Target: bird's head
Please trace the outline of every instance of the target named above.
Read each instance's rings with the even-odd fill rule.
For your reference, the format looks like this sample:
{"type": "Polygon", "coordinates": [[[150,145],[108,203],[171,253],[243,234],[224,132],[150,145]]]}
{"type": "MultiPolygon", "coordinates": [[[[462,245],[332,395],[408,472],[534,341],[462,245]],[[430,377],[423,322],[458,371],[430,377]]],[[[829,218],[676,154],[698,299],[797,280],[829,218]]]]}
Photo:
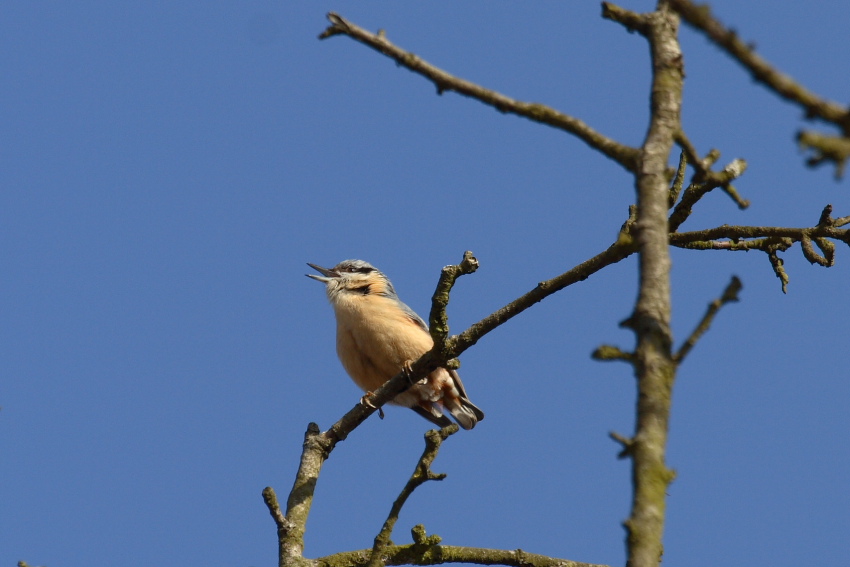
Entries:
{"type": "Polygon", "coordinates": [[[324,268],[308,262],[310,267],[317,271],[322,275],[306,274],[306,276],[326,284],[326,289],[329,299],[333,302],[343,294],[380,295],[393,298],[397,297],[391,282],[383,273],[369,263],[362,260],[344,260],[332,268],[324,268]]]}

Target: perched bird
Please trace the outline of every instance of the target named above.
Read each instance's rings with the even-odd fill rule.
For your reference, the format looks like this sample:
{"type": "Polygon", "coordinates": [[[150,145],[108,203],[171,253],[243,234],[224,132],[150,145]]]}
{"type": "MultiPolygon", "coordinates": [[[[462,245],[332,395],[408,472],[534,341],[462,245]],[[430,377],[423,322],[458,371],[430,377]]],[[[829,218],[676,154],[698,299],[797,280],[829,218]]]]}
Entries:
{"type": "MultiPolygon", "coordinates": [[[[361,401],[367,405],[369,395],[432,348],[433,342],[426,323],[409,307],[400,301],[389,279],[373,266],[363,260],[346,260],[329,269],[307,263],[322,275],[307,274],[307,276],[326,284],[327,296],[334,309],[337,325],[337,353],[346,371],[357,385],[367,393],[361,401]]],[[[472,429],[484,416],[483,412],[470,402],[460,378],[455,370],[439,368],[394,398],[391,403],[408,407],[438,426],[447,426],[452,422],[442,413],[445,408],[463,429],[472,429]]]]}

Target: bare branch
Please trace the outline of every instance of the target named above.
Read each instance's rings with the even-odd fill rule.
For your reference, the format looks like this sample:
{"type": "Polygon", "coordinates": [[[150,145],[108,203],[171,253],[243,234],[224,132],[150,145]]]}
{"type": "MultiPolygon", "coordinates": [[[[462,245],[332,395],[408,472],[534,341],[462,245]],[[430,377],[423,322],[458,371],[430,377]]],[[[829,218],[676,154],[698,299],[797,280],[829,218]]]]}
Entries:
{"type": "Polygon", "coordinates": [[[478,270],[479,264],[471,251],[465,251],[461,264],[445,266],[442,270],[440,278],[432,298],[432,305],[429,317],[429,331],[439,350],[443,350],[449,331],[448,318],[446,313],[450,292],[456,281],[460,276],[473,273],[478,270]]]}
{"type": "Polygon", "coordinates": [[[708,5],[698,5],[688,0],[670,0],[670,4],[683,18],[687,23],[704,34],[748,70],[756,81],[760,82],[783,98],[803,108],[807,119],[817,119],[834,124],[841,130],[843,136],[830,136],[810,131],[799,132],[797,136],[798,142],[802,148],[812,150],[815,155],[807,160],[807,166],[814,167],[828,161],[834,162],[836,167],[835,178],[840,180],[850,154],[850,108],[833,101],[822,98],[807,89],[789,76],[779,71],[755,52],[755,47],[742,41],[734,30],[725,28],[711,13],[708,5]]]}
{"type": "Polygon", "coordinates": [[[749,201],[740,198],[736,190],[731,185],[731,181],[738,178],[745,172],[747,165],[743,159],[737,159],[730,162],[721,172],[708,171],[698,172],[690,186],[685,190],[681,200],[675,207],[669,218],[668,223],[670,232],[675,232],[690,215],[695,204],[710,191],[718,187],[722,187],[724,191],[731,196],[741,210],[749,206],[749,201]]]}
{"type": "Polygon", "coordinates": [[[698,174],[695,178],[700,179],[708,173],[711,167],[720,157],[720,152],[715,149],[710,150],[704,159],[700,158],[696,149],[682,129],[675,136],[675,141],[681,148],[688,161],[696,170],[698,174]]]}
{"type": "MultiPolygon", "coordinates": [[[[784,227],[752,226],[723,225],[713,228],[688,232],[678,232],[670,234],[670,243],[674,246],[686,248],[688,244],[725,238],[731,239],[730,245],[722,249],[736,250],[745,243],[742,239],[751,238],[788,238],[798,242],[806,233],[810,237],[823,237],[830,238],[844,242],[850,245],[850,229],[837,228],[833,226],[817,226],[806,228],[784,227]]],[[[756,247],[750,246],[745,249],[752,249],[756,247]]]]}
{"type": "Polygon", "coordinates": [[[710,303],[706,312],[698,325],[676,353],[673,360],[679,365],[687,355],[693,348],[701,337],[709,328],[714,318],[722,306],[730,302],[738,302],[738,294],[742,287],[742,283],[737,276],[733,276],[730,282],[725,289],[721,297],[715,300],[710,303]]]}
{"type": "MultiPolygon", "coordinates": [[[[438,565],[460,563],[484,565],[503,565],[511,567],[605,567],[607,566],[579,562],[531,553],[521,550],[505,550],[482,548],[440,545],[441,538],[437,536],[424,536],[424,528],[417,526],[411,531],[421,530],[414,543],[409,545],[390,545],[384,550],[385,565],[391,566],[400,565],[438,565]]],[[[339,567],[340,565],[365,566],[371,550],[360,550],[335,554],[317,559],[315,567],[339,567]]]]}
{"type": "Polygon", "coordinates": [[[723,49],[750,72],[755,80],[762,83],[785,99],[803,107],[808,118],[817,118],[834,124],[841,128],[845,135],[850,135],[850,111],[847,107],[820,97],[808,90],[788,76],[780,72],[756,53],[753,45],[743,42],[734,30],[728,29],[712,16],[708,5],[698,5],[688,0],[669,0],[670,6],[677,11],[688,24],[702,32],[713,42],[723,49]]]}
{"type": "Polygon", "coordinates": [[[381,33],[376,34],[358,26],[335,13],[331,12],[327,16],[331,24],[318,38],[323,39],[337,35],[345,35],[393,59],[400,65],[430,80],[435,84],[438,94],[448,91],[453,91],[491,106],[504,113],[512,113],[572,134],[616,162],[629,171],[636,171],[638,150],[622,144],[595,131],[581,120],[565,114],[543,104],[518,101],[500,93],[455,76],[394,45],[381,33]]]}
{"type": "Polygon", "coordinates": [[[637,343],[633,363],[638,386],[636,431],[628,452],[632,462],[633,497],[630,516],[624,523],[627,533],[627,562],[630,567],[657,567],[661,559],[666,503],[666,490],[674,475],[665,462],[672,388],[676,369],[672,356],[670,261],[668,237],[669,184],[667,174],[667,163],[675,138],[681,131],[681,108],[684,73],[682,52],[677,38],[679,21],[676,15],[668,10],[663,0],[655,12],[641,15],[642,24],[633,24],[648,39],[651,56],[652,79],[649,129],[641,148],[640,170],[635,174],[638,206],[636,237],[639,248],[639,290],[637,302],[627,324],[635,331],[637,343]]]}
{"type": "MultiPolygon", "coordinates": [[[[318,426],[314,423],[310,423],[305,434],[301,459],[294,484],[288,497],[285,517],[287,522],[283,531],[278,523],[278,533],[284,537],[279,542],[281,565],[303,555],[305,526],[310,510],[315,487],[322,466],[331,448],[329,442],[320,434],[318,426]]],[[[277,514],[273,512],[273,516],[278,520],[277,514]]]]}
{"type": "Polygon", "coordinates": [[[834,266],[835,256],[835,244],[828,239],[838,240],[850,246],[850,229],[837,228],[843,226],[850,217],[835,219],[831,218],[832,205],[826,205],[816,226],[808,228],[745,226],[731,226],[727,225],[699,231],[670,234],[670,245],[682,248],[738,251],[761,250],[767,254],[773,270],[781,282],[783,292],[787,292],[787,286],[790,280],[778,253],[786,251],[796,242],[800,242],[803,254],[809,262],[826,267],[834,266]],[[822,254],[815,251],[816,245],[822,254]]]}
{"type": "Polygon", "coordinates": [[[650,29],[647,24],[646,19],[639,14],[623,8],[608,2],[602,2],[602,17],[621,24],[630,32],[638,32],[645,36],[650,29]]]}
{"type": "Polygon", "coordinates": [[[390,544],[390,538],[394,527],[402,508],[413,491],[426,482],[434,480],[442,480],[447,476],[443,474],[436,474],[431,471],[430,467],[436,457],[442,442],[460,429],[457,425],[453,424],[438,430],[429,430],[425,435],[426,446],[416,465],[414,472],[393,504],[390,512],[380,532],[375,539],[368,565],[368,567],[379,567],[384,565],[384,552],[390,544]]]}
{"type": "Polygon", "coordinates": [[[612,361],[617,360],[630,363],[634,363],[635,358],[634,353],[623,351],[617,347],[610,345],[603,345],[594,350],[591,356],[593,359],[601,361],[612,361]]]}
{"type": "Polygon", "coordinates": [[[811,131],[800,131],[797,136],[798,145],[804,150],[811,150],[814,155],[807,159],[806,163],[811,169],[829,161],[835,163],[835,180],[840,180],[843,176],[847,161],[850,157],[850,134],[844,137],[830,136],[811,131]]]}
{"type": "Polygon", "coordinates": [[[456,357],[473,345],[485,335],[491,331],[535,304],[568,286],[583,280],[607,266],[621,261],[636,251],[633,240],[629,232],[632,223],[627,222],[621,231],[617,242],[604,251],[556,277],[539,283],[535,288],[473,325],[463,332],[450,338],[447,343],[447,351],[452,357],[456,357]]]}
{"type": "Polygon", "coordinates": [[[609,437],[621,445],[622,449],[617,456],[620,459],[626,458],[631,456],[634,443],[634,439],[626,437],[615,431],[609,432],[609,437]]]}
{"type": "Polygon", "coordinates": [[[281,510],[274,490],[270,487],[266,487],[263,491],[263,498],[275,523],[277,528],[279,551],[279,567],[283,567],[289,554],[287,550],[287,542],[289,538],[289,531],[293,528],[293,524],[284,516],[281,510]]]}
{"type": "Polygon", "coordinates": [[[685,175],[689,158],[686,155],[686,151],[682,150],[680,154],[680,158],[675,177],[671,186],[669,200],[669,207],[672,208],[675,204],[683,188],[685,175]]]}

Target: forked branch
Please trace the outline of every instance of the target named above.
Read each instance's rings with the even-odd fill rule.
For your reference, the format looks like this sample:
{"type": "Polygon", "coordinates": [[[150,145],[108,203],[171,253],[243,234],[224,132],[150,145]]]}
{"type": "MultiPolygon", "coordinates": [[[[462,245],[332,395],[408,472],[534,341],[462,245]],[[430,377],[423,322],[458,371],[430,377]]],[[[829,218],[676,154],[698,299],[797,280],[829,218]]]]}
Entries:
{"type": "Polygon", "coordinates": [[[808,228],[723,225],[719,227],[691,232],[676,232],[670,234],[670,245],[682,248],[702,250],[719,250],[738,251],[759,250],[766,253],[774,271],[782,283],[782,291],[786,292],[789,279],[782,260],[778,254],[791,248],[796,242],[800,242],[803,255],[810,263],[828,267],[834,265],[835,255],[835,246],[831,239],[850,245],[850,229],[840,228],[850,223],[850,217],[831,218],[832,206],[828,204],[823,210],[816,225],[808,228]]]}

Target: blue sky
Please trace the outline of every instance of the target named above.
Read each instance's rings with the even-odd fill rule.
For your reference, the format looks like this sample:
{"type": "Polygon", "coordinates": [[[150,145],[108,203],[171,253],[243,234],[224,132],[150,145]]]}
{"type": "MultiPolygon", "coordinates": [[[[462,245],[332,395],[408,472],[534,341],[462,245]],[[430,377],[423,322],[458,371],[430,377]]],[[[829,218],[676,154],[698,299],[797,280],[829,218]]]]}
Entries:
{"type": "MultiPolygon", "coordinates": [[[[317,41],[331,9],[368,29],[384,28],[391,40],[446,70],[519,99],[546,103],[627,144],[638,145],[646,132],[648,59],[645,41],[600,18],[599,2],[329,3],[251,2],[7,2],[0,9],[0,266],[0,453],[0,566],[26,560],[32,565],[272,565],[276,559],[275,529],[260,496],[268,484],[284,497],[290,488],[308,421],[327,428],[361,397],[335,356],[333,318],[320,285],[304,277],[307,261],[328,266],[348,257],[369,260],[389,275],[404,301],[425,315],[441,267],[474,250],[482,269],[457,283],[448,312],[455,333],[528,290],[609,246],[634,199],[633,182],[619,167],[567,135],[448,93],[437,97],[432,85],[346,37],[317,41]]],[[[785,296],[763,253],[673,252],[674,331],[680,343],[734,273],[743,279],[742,302],[727,307],[681,368],[675,390],[668,463],[679,475],[670,490],[664,562],[685,567],[725,562],[778,566],[840,563],[850,525],[847,346],[849,251],[840,245],[835,268],[811,267],[797,248],[784,255],[791,282],[785,296]]],[[[472,400],[488,414],[477,429],[452,436],[432,467],[449,477],[418,489],[403,512],[393,540],[405,544],[417,522],[453,545],[512,548],[614,566],[624,562],[623,528],[630,500],[629,469],[606,434],[633,430],[634,381],[627,365],[594,363],[588,355],[603,342],[631,348],[634,338],[616,325],[630,313],[637,289],[634,257],[554,296],[490,335],[462,356],[462,375],[472,400]]],[[[828,202],[839,216],[850,214],[850,188],[827,168],[807,170],[792,137],[805,124],[798,109],[776,99],[703,37],[682,28],[686,70],[684,125],[701,153],[717,146],[723,164],[742,156],[750,167],[736,187],[753,205],[742,213],[721,193],[706,198],[682,230],[729,224],[811,226],[828,202]]],[[[368,547],[421,451],[428,423],[409,411],[390,407],[385,420],[370,419],[334,451],[320,479],[307,534],[307,557],[368,547]]],[[[850,101],[846,4],[837,0],[765,11],[759,2],[712,1],[716,14],[785,71],[828,99],[850,101]]],[[[647,11],[653,3],[631,1],[624,6],[647,11]]]]}

